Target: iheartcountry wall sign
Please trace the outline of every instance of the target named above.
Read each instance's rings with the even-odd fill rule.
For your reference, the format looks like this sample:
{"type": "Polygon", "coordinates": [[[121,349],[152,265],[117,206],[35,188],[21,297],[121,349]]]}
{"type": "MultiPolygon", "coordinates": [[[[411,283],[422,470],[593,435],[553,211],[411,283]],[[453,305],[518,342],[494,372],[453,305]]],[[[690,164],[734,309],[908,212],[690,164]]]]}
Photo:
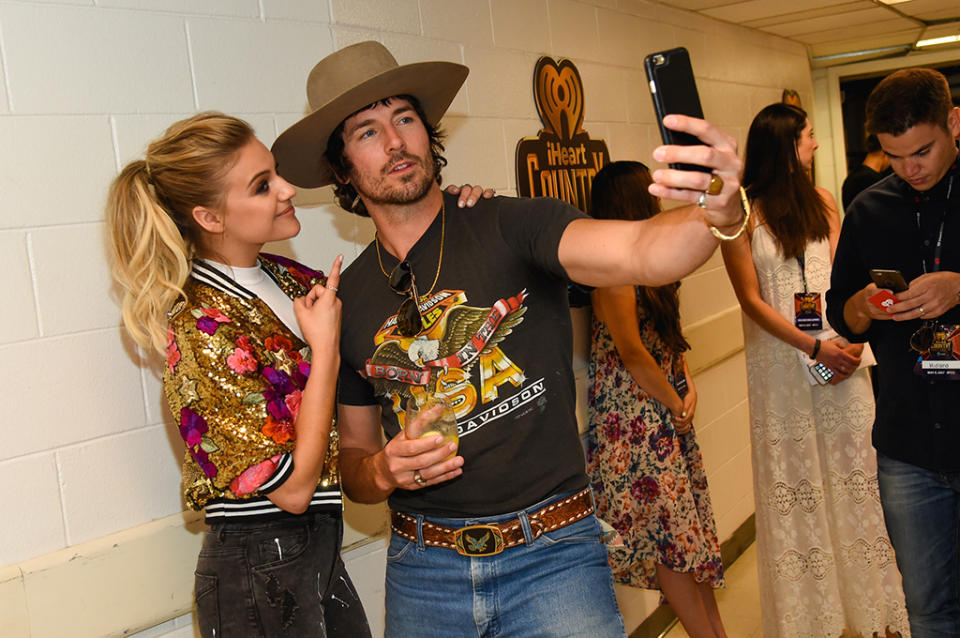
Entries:
{"type": "Polygon", "coordinates": [[[524,138],[518,142],[516,160],[518,194],[525,197],[548,196],[563,200],[589,214],[590,192],[593,177],[610,159],[605,142],[600,139],[590,139],[589,135],[582,127],[584,115],[584,94],[581,78],[573,62],[565,58],[558,63],[545,55],[538,60],[534,73],[534,97],[543,127],[536,137],[524,138]]]}

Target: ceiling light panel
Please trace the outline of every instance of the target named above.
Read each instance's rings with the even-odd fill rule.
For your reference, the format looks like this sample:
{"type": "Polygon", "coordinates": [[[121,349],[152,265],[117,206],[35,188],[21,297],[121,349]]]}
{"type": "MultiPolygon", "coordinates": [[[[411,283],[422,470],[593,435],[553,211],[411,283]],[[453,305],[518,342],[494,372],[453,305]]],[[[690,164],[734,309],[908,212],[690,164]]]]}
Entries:
{"type": "Polygon", "coordinates": [[[740,23],[789,14],[820,9],[839,4],[849,4],[851,9],[860,8],[866,9],[877,6],[869,0],[855,0],[851,2],[839,3],[835,0],[794,0],[787,2],[780,0],[749,0],[742,2],[735,3],[700,11],[705,15],[729,22],[740,23]]]}

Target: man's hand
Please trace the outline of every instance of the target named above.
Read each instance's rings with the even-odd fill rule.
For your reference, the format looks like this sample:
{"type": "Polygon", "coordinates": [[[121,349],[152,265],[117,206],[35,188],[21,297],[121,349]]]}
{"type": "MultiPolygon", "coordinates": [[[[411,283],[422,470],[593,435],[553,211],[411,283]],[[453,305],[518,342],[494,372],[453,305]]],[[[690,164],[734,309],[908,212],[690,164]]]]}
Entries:
{"type": "Polygon", "coordinates": [[[876,305],[868,300],[881,290],[872,282],[848,298],[844,305],[844,320],[850,330],[858,335],[867,332],[873,320],[889,320],[893,318],[887,310],[876,305]]]}
{"type": "Polygon", "coordinates": [[[904,321],[916,319],[929,319],[941,316],[960,302],[960,273],[945,271],[923,274],[911,281],[907,290],[896,294],[900,302],[889,307],[890,317],[895,321],[904,321]]]}
{"type": "Polygon", "coordinates": [[[843,346],[843,350],[857,359],[857,365],[850,368],[844,368],[843,371],[835,369],[835,374],[829,383],[832,385],[836,385],[850,377],[856,371],[859,366],[863,349],[863,344],[855,343],[849,343],[843,346]]]}
{"type": "MultiPolygon", "coordinates": [[[[457,452],[457,443],[447,442],[439,435],[422,438],[407,438],[406,429],[385,444],[377,463],[381,476],[390,482],[388,489],[397,488],[413,490],[447,481],[462,474],[463,457],[459,456],[448,457],[457,452]]],[[[414,422],[406,425],[413,432],[422,432],[425,426],[434,421],[442,414],[443,406],[437,406],[420,414],[414,422]]]]}
{"type": "Polygon", "coordinates": [[[849,375],[853,373],[860,364],[860,357],[852,354],[835,341],[827,339],[822,341],[820,349],[816,357],[816,361],[820,362],[835,371],[836,374],[849,375]]]}
{"type": "MultiPolygon", "coordinates": [[[[719,194],[705,196],[704,221],[725,233],[735,233],[742,222],[745,212],[742,206],[739,192],[742,164],[737,153],[737,145],[735,139],[716,128],[707,121],[671,113],[663,119],[664,126],[673,130],[690,133],[705,143],[700,146],[688,146],[670,145],[657,147],[653,153],[654,160],[668,164],[675,163],[695,164],[711,168],[714,175],[723,180],[723,186],[719,194]]],[[[708,188],[712,178],[711,174],[697,171],[686,171],[667,168],[653,171],[654,184],[649,187],[650,193],[658,197],[693,203],[697,203],[708,188]]]]}
{"type": "Polygon", "coordinates": [[[481,197],[488,199],[495,195],[495,189],[485,189],[481,186],[475,185],[464,184],[460,186],[450,185],[444,190],[449,194],[454,195],[460,194],[457,203],[459,208],[469,207],[473,207],[481,197]]]}

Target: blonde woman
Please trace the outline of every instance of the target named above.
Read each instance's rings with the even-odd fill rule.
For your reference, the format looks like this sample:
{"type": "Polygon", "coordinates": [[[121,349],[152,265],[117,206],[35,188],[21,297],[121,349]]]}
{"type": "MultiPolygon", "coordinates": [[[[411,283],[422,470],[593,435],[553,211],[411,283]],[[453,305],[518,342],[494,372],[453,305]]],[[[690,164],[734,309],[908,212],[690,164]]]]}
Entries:
{"type": "MultiPolygon", "coordinates": [[[[195,590],[199,626],[203,636],[370,636],[365,614],[340,556],[342,525],[334,405],[339,358],[340,304],[337,293],[342,255],[335,259],[328,276],[287,258],[260,252],[264,243],[292,238],[301,228],[291,201],[296,190],[276,173],[274,158],[243,120],[210,111],[176,123],[149,145],[144,159],[129,163],[111,185],[107,208],[113,276],[123,291],[123,322],[139,345],[164,355],[163,388],[185,446],[182,487],[187,504],[204,512],[208,528],[197,564],[195,590]]],[[[477,189],[464,189],[462,199],[476,199],[477,189]]]]}

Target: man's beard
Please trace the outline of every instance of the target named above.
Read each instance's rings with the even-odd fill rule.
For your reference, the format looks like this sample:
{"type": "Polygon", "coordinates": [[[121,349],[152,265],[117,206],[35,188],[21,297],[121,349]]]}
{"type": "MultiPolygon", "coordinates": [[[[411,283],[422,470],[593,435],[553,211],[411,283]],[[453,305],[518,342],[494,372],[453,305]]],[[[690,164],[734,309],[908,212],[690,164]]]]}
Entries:
{"type": "Polygon", "coordinates": [[[435,168],[431,154],[428,162],[414,155],[402,153],[392,157],[380,174],[374,180],[368,175],[360,175],[354,167],[350,173],[350,182],[361,196],[372,204],[387,205],[400,205],[418,202],[426,196],[435,180],[435,168]],[[388,185],[389,168],[403,161],[410,162],[424,170],[414,171],[403,178],[399,184],[388,185]]]}

